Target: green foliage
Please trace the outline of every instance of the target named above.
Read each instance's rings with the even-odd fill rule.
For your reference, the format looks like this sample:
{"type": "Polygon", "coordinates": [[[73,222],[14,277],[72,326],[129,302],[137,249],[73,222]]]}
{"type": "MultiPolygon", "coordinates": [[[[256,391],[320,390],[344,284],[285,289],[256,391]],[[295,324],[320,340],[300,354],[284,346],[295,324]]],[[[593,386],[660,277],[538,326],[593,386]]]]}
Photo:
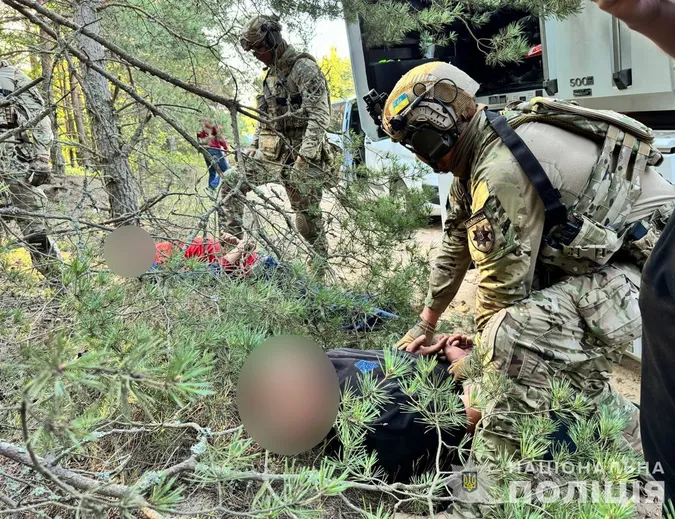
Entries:
{"type": "Polygon", "coordinates": [[[434,46],[443,47],[455,42],[457,38],[457,30],[467,31],[485,55],[487,64],[493,66],[522,61],[530,46],[524,34],[521,26],[517,23],[510,24],[488,39],[477,38],[471,28],[481,27],[502,9],[518,9],[538,17],[562,19],[580,12],[583,6],[581,0],[563,0],[552,2],[537,0],[480,0],[469,4],[452,0],[434,0],[426,8],[414,9],[409,3],[396,1],[372,2],[365,0],[348,0],[345,4],[346,17],[350,22],[360,18],[364,31],[366,44],[372,47],[385,47],[399,43],[411,32],[416,31],[420,32],[420,49],[423,55],[434,46]]]}
{"type": "Polygon", "coordinates": [[[319,66],[326,77],[331,97],[332,100],[343,99],[353,97],[355,93],[350,61],[349,58],[342,58],[338,56],[336,47],[331,46],[329,55],[323,57],[319,62],[319,66]]]}

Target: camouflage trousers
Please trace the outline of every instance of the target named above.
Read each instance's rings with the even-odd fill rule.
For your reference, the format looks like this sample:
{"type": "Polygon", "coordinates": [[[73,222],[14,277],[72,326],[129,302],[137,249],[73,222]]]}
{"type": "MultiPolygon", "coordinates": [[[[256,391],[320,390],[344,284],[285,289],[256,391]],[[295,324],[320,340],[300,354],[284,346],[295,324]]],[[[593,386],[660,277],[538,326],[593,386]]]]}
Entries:
{"type": "MultiPolygon", "coordinates": [[[[44,213],[46,197],[40,190],[25,181],[28,171],[28,165],[17,158],[14,146],[0,144],[0,207],[12,207],[22,212],[31,213],[44,213]]],[[[46,220],[38,216],[6,215],[0,215],[0,221],[7,222],[12,219],[16,222],[27,245],[34,267],[47,278],[51,279],[55,277],[58,269],[55,262],[61,262],[61,256],[56,244],[49,236],[49,230],[46,220]]]]}
{"type": "MultiPolygon", "coordinates": [[[[515,454],[515,459],[522,459],[519,424],[523,416],[549,415],[554,409],[551,400],[552,380],[567,381],[575,394],[582,394],[590,405],[590,412],[594,413],[602,406],[624,410],[631,418],[624,430],[620,443],[623,450],[631,449],[642,456],[638,408],[610,387],[610,376],[613,362],[617,362],[630,344],[641,335],[641,318],[638,303],[640,272],[634,265],[609,265],[597,273],[567,278],[549,288],[534,292],[527,299],[494,315],[475,341],[484,371],[476,383],[481,384],[497,372],[504,374],[508,380],[508,389],[497,398],[488,402],[477,430],[482,437],[481,448],[475,451],[475,461],[481,465],[494,465],[501,453],[515,454]]],[[[472,518],[483,517],[485,510],[475,505],[460,505],[455,507],[452,517],[472,518]]]]}
{"type": "MultiPolygon", "coordinates": [[[[302,172],[297,171],[290,164],[284,165],[261,161],[245,157],[243,161],[246,180],[239,189],[238,196],[231,196],[221,208],[222,229],[240,238],[243,236],[243,218],[245,203],[242,199],[251,191],[252,187],[272,183],[281,183],[284,187],[295,215],[295,223],[298,232],[313,248],[318,255],[324,258],[328,256],[328,252],[321,208],[320,206],[327,176],[323,169],[312,165],[302,172]]],[[[227,197],[236,183],[236,179],[229,179],[221,186],[221,198],[227,197]]]]}

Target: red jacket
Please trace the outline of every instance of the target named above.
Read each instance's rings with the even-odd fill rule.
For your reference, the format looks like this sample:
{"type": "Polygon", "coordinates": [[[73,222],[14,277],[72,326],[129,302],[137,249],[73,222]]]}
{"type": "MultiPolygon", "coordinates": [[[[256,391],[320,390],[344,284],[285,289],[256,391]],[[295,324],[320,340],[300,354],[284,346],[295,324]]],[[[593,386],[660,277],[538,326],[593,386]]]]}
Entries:
{"type": "Polygon", "coordinates": [[[202,129],[196,134],[201,143],[204,144],[210,148],[219,149],[226,151],[229,149],[226,141],[219,133],[219,127],[206,123],[202,129]]]}
{"type": "MultiPolygon", "coordinates": [[[[205,245],[202,237],[196,237],[186,249],[184,253],[184,258],[196,258],[201,262],[219,264],[225,271],[232,272],[236,271],[246,276],[250,275],[253,267],[257,262],[259,258],[258,253],[253,253],[243,256],[238,265],[230,264],[225,257],[225,253],[222,249],[219,240],[212,238],[208,238],[205,245]]],[[[155,264],[158,266],[164,265],[172,254],[180,253],[184,243],[176,242],[160,242],[156,244],[155,264]]]]}

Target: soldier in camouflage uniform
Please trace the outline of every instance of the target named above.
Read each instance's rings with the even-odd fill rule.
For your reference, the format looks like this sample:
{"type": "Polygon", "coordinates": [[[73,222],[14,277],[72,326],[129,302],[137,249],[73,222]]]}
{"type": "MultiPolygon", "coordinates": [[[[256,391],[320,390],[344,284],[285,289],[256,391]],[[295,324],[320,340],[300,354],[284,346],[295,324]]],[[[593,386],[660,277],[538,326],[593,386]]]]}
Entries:
{"type": "MultiPolygon", "coordinates": [[[[49,119],[45,115],[42,119],[33,122],[22,131],[0,144],[0,183],[4,205],[12,206],[23,212],[36,213],[44,212],[45,195],[35,187],[47,183],[50,173],[49,152],[53,137],[49,119]]],[[[0,134],[25,125],[46,109],[43,101],[35,86],[15,96],[10,95],[28,84],[32,81],[26,74],[6,61],[0,61],[0,101],[3,105],[0,109],[0,134]]],[[[61,261],[60,253],[54,241],[49,236],[47,221],[39,216],[18,216],[14,218],[28,247],[33,264],[48,280],[54,280],[57,272],[56,263],[61,261]]]]}
{"type": "MultiPolygon", "coordinates": [[[[326,134],[330,118],[330,101],[326,79],[312,55],[298,52],[281,37],[281,26],[275,16],[256,16],[245,25],[240,40],[242,47],[253,54],[268,67],[263,82],[263,94],[258,96],[258,107],[273,123],[269,125],[257,124],[253,141],[245,159],[245,169],[248,183],[258,185],[270,182],[280,182],[285,188],[296,216],[296,225],[299,232],[312,246],[319,256],[327,257],[327,246],[320,206],[323,189],[330,177],[332,156],[326,134]]],[[[225,209],[227,230],[238,237],[242,235],[243,202],[231,198],[225,209]]],[[[244,185],[240,192],[245,196],[251,187],[244,185]]],[[[224,185],[222,193],[227,194],[229,189],[224,185]]]]}
{"type": "MultiPolygon", "coordinates": [[[[478,357],[464,357],[452,365],[456,379],[463,380],[469,370],[468,358],[480,358],[489,369],[506,374],[513,384],[507,395],[490,403],[478,428],[489,445],[487,458],[478,461],[494,460],[501,449],[518,453],[519,437],[513,412],[539,412],[546,409],[552,378],[564,379],[597,406],[610,403],[633,413],[634,420],[624,429],[625,442],[641,452],[637,408],[610,388],[609,379],[613,363],[642,332],[638,300],[641,268],[675,206],[675,188],[651,166],[660,158],[656,149],[607,123],[605,141],[589,138],[597,128],[589,126],[587,133],[556,125],[552,118],[543,123],[546,102],[507,119],[541,167],[566,208],[569,223],[549,228],[543,198],[506,143],[496,135],[484,106],[476,105],[474,96],[480,85],[462,71],[446,63],[435,62],[412,69],[397,83],[382,112],[381,121],[384,131],[438,171],[454,174],[441,250],[432,266],[428,294],[419,323],[397,344],[402,349],[425,336],[429,343],[439,318],[455,296],[472,261],[478,271],[476,315],[478,357]]],[[[614,120],[637,127],[636,133],[649,131],[635,121],[613,113],[614,120]]]]}

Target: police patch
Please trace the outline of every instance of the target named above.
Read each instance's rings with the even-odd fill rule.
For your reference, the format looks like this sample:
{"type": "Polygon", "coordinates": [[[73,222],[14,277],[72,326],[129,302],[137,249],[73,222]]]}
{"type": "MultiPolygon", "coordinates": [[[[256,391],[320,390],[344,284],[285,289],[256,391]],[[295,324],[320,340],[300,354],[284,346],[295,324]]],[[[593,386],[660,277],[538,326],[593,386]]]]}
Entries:
{"type": "Polygon", "coordinates": [[[469,239],[476,250],[482,253],[487,254],[491,252],[494,246],[494,240],[495,238],[494,231],[490,222],[485,214],[481,212],[479,212],[465,223],[469,239]]]}
{"type": "Polygon", "coordinates": [[[409,103],[408,99],[407,94],[404,93],[393,101],[392,105],[392,109],[395,114],[399,114],[409,103]]]}

